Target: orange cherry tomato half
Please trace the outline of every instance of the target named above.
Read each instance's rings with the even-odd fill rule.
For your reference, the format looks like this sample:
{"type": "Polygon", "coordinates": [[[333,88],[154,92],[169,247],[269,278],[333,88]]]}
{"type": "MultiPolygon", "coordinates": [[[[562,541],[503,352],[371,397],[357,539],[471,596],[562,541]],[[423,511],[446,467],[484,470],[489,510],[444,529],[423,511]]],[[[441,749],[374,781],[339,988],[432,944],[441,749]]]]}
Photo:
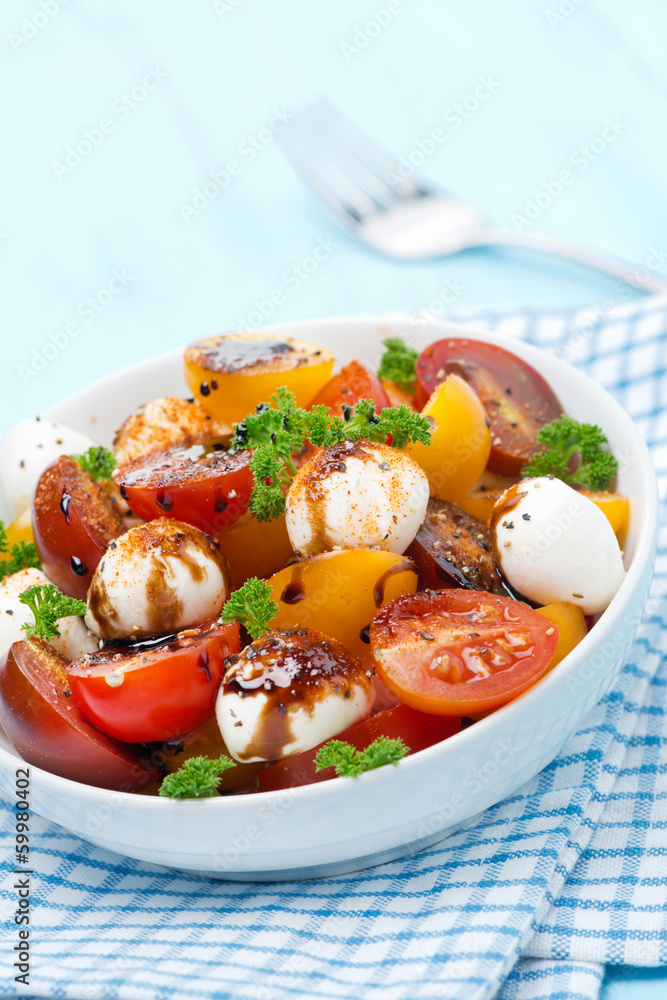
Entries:
{"type": "Polygon", "coordinates": [[[240,422],[261,402],[267,402],[277,389],[283,386],[293,393],[299,406],[306,407],[330,378],[333,365],[333,356],[330,352],[302,340],[261,333],[231,333],[202,339],[188,346],[184,353],[185,377],[192,392],[205,409],[217,419],[229,424],[240,422]]]}
{"type": "Polygon", "coordinates": [[[380,382],[389,400],[389,405],[393,407],[404,405],[412,409],[417,409],[415,402],[414,396],[389,379],[381,378],[380,382]]]}
{"type": "Polygon", "coordinates": [[[122,467],[115,473],[115,480],[123,497],[137,516],[147,521],[167,516],[192,525],[207,533],[215,535],[229,528],[247,510],[253,486],[253,477],[249,466],[251,451],[233,453],[226,451],[218,439],[206,443],[186,446],[178,445],[150,453],[122,467]]]}
{"type": "Polygon", "coordinates": [[[537,450],[537,430],[563,414],[559,401],[547,383],[538,372],[517,356],[496,345],[468,339],[448,338],[428,346],[417,359],[417,399],[422,405],[448,374],[456,374],[469,383],[479,396],[490,420],[491,438],[490,469],[507,475],[519,475],[524,464],[537,450]]]}
{"type": "Polygon", "coordinates": [[[231,580],[232,589],[238,589],[251,577],[267,578],[281,569],[294,559],[293,550],[287,533],[285,513],[270,521],[260,521],[248,510],[233,524],[217,536],[221,551],[227,559],[231,580]]]}
{"type": "Polygon", "coordinates": [[[332,413],[341,417],[344,405],[353,406],[362,399],[370,399],[375,402],[377,412],[390,405],[389,398],[379,378],[362,364],[356,360],[343,367],[339,373],[329,380],[312,401],[310,408],[316,405],[326,405],[332,413]]]}
{"type": "MultiPolygon", "coordinates": [[[[449,737],[460,731],[460,718],[430,715],[415,710],[405,704],[378,713],[338,734],[337,739],[351,744],[358,750],[364,749],[378,737],[402,738],[412,754],[449,737]]],[[[312,749],[275,763],[259,774],[258,781],[259,790],[266,791],[285,789],[301,785],[326,781],[336,777],[335,769],[329,768],[318,772],[315,768],[315,757],[322,744],[312,749]]]]}
{"type": "Polygon", "coordinates": [[[386,686],[403,702],[418,710],[428,713],[459,716],[487,711],[508,702],[531,686],[547,670],[558,641],[558,627],[522,602],[484,592],[450,590],[446,591],[424,591],[400,597],[381,608],[370,627],[371,647],[378,674],[386,686]]]}
{"type": "Polygon", "coordinates": [[[74,702],[66,674],[67,661],[48,644],[36,639],[27,639],[13,644],[5,658],[0,663],[0,704],[5,732],[10,743],[27,762],[62,777],[99,787],[123,791],[137,791],[152,784],[164,772],[157,762],[153,762],[146,751],[120,742],[90,726],[74,702]]]}
{"type": "Polygon", "coordinates": [[[218,688],[225,669],[225,658],[240,651],[239,624],[223,625],[208,622],[196,628],[183,631],[171,639],[148,640],[127,646],[113,646],[75,660],[67,667],[67,674],[75,700],[86,718],[104,732],[126,742],[147,742],[169,740],[191,730],[212,713],[218,688]]]}

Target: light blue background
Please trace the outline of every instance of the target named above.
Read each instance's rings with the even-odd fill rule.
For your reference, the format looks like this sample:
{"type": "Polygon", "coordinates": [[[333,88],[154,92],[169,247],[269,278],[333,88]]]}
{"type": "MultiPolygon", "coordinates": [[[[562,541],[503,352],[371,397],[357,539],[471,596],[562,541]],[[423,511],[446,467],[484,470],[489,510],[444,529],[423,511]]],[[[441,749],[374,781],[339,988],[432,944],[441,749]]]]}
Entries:
{"type": "MultiPolygon", "coordinates": [[[[424,162],[423,173],[507,226],[565,168],[575,180],[541,212],[532,229],[594,245],[645,265],[666,247],[667,132],[665,14],[657,0],[477,0],[401,0],[389,23],[363,47],[362,29],[387,0],[201,0],[188,4],[165,0],[14,0],[0,8],[0,84],[3,94],[0,178],[0,282],[4,379],[0,407],[0,432],[108,371],[189,340],[257,320],[257,306],[278,290],[283,298],[266,319],[279,321],[332,314],[419,310],[454,285],[457,307],[506,304],[589,304],[611,297],[613,282],[572,266],[509,252],[478,251],[444,261],[408,265],[382,260],[339,234],[288,167],[273,140],[251,159],[247,143],[269,125],[276,110],[289,115],[303,103],[324,94],[398,156],[407,156],[438,126],[448,135],[424,162]],[[240,172],[188,222],[181,207],[232,159],[240,164],[240,172]],[[320,240],[335,240],[334,252],[297,289],[284,275],[311,254],[320,240]],[[473,94],[481,78],[493,81],[493,93],[457,128],[452,123],[456,104],[473,94]],[[101,119],[109,120],[97,146],[68,171],[57,166],[101,119]],[[618,137],[582,171],[580,149],[600,135],[608,119],[618,122],[618,137]],[[122,102],[152,69],[154,89],[122,102]],[[115,271],[132,277],[112,296],[105,291],[115,271]]],[[[605,998],[664,997],[665,980],[628,981],[624,972],[606,986],[605,998]]]]}

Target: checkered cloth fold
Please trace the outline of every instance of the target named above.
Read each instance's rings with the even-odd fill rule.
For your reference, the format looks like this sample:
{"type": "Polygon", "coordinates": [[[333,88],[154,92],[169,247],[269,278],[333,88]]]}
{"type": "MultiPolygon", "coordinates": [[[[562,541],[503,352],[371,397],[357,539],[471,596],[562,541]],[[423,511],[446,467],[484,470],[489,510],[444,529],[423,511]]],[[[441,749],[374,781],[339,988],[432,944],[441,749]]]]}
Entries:
{"type": "MultiPolygon", "coordinates": [[[[638,637],[616,684],[553,763],[510,798],[489,809],[474,826],[413,857],[361,872],[318,881],[273,884],[229,883],[199,880],[114,855],[79,840],[56,825],[34,818],[33,859],[36,872],[32,929],[33,951],[30,989],[13,982],[12,957],[15,899],[9,875],[2,881],[2,979],[6,996],[133,1000],[235,998],[246,1000],[390,1000],[592,998],[598,996],[605,963],[657,966],[667,963],[667,729],[664,716],[667,691],[666,631],[667,535],[662,524],[656,578],[638,637]]],[[[651,445],[664,496],[667,467],[667,300],[652,299],[607,311],[458,315],[457,320],[525,338],[569,359],[605,385],[635,419],[651,445]]],[[[13,817],[7,804],[0,814],[4,858],[12,855],[13,817]]]]}

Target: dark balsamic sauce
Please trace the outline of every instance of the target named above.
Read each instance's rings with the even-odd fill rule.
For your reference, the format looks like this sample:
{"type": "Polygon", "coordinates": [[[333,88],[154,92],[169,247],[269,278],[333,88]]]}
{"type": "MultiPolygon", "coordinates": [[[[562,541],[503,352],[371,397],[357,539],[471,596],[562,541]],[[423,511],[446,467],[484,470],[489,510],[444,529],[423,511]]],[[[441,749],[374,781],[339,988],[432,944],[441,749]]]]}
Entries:
{"type": "Polygon", "coordinates": [[[405,560],[395,564],[387,569],[377,580],[374,587],[373,596],[377,608],[381,607],[385,598],[385,590],[389,579],[398,574],[409,571],[414,571],[415,567],[411,560],[405,560]]]}
{"type": "Polygon", "coordinates": [[[70,513],[69,515],[71,500],[71,496],[67,492],[63,492],[62,496],[60,501],[59,508],[61,512],[65,518],[67,523],[70,524],[70,513]]]}
{"type": "Polygon", "coordinates": [[[86,564],[79,558],[73,555],[70,560],[70,564],[72,572],[78,576],[85,576],[88,571],[86,564]]]}
{"type": "Polygon", "coordinates": [[[156,502],[158,507],[162,510],[168,513],[173,509],[174,503],[172,498],[163,490],[159,490],[156,496],[156,502]]]}
{"type": "Polygon", "coordinates": [[[291,581],[285,587],[281,594],[280,599],[281,602],[288,605],[294,605],[305,599],[306,595],[303,583],[302,572],[302,566],[297,563],[293,568],[291,581]]]}

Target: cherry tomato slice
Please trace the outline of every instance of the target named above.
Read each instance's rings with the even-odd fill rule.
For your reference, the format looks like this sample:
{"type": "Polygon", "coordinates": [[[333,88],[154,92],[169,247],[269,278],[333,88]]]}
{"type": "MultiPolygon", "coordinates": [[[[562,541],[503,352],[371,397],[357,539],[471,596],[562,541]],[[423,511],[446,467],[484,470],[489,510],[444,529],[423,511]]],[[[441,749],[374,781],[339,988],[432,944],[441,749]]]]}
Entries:
{"type": "Polygon", "coordinates": [[[212,713],[218,688],[225,669],[224,659],[240,650],[239,626],[210,623],[180,633],[165,643],[165,637],[124,646],[109,647],[97,653],[89,654],[74,661],[67,667],[67,674],[75,700],[85,717],[104,732],[126,742],[146,742],[170,740],[192,729],[212,713]]]}
{"type": "Polygon", "coordinates": [[[521,602],[483,592],[450,590],[446,591],[424,591],[400,597],[383,607],[372,622],[370,631],[371,647],[378,674],[387,687],[402,701],[416,709],[429,713],[460,716],[486,711],[504,704],[527,689],[547,670],[558,641],[558,627],[521,602]]]}
{"type": "Polygon", "coordinates": [[[377,412],[390,405],[389,398],[378,377],[359,362],[355,360],[343,367],[339,373],[331,378],[312,401],[310,408],[316,405],[325,405],[336,415],[341,416],[343,412],[343,405],[353,406],[362,399],[371,399],[375,402],[377,412]]]}
{"type": "Polygon", "coordinates": [[[417,360],[417,400],[423,405],[440,382],[453,372],[467,381],[478,394],[487,412],[491,426],[491,452],[488,464],[489,469],[508,475],[519,475],[523,466],[537,451],[537,432],[540,427],[558,418],[563,411],[557,398],[545,380],[531,366],[515,355],[493,344],[466,339],[448,338],[431,345],[424,350],[417,360]]]}
{"type": "Polygon", "coordinates": [[[169,447],[144,456],[118,470],[115,479],[121,494],[136,515],[147,521],[167,516],[190,524],[210,534],[216,535],[230,527],[247,510],[254,481],[249,466],[251,451],[233,453],[226,451],[218,439],[202,444],[169,447]]]}
{"type": "MultiPolygon", "coordinates": [[[[364,749],[378,737],[402,738],[412,754],[445,739],[460,731],[460,718],[431,715],[416,711],[405,704],[378,713],[339,734],[335,739],[351,743],[356,749],[364,749]]],[[[278,790],[330,780],[336,776],[334,768],[317,772],[315,768],[315,757],[322,744],[313,749],[275,763],[261,773],[257,779],[260,791],[278,790]]]]}
{"type": "Polygon", "coordinates": [[[109,543],[126,529],[124,523],[109,494],[69,456],[62,456],[44,471],[37,485],[33,505],[33,529],[36,548],[45,573],[54,584],[66,594],[78,599],[85,599],[93,574],[109,543]]]}
{"type": "Polygon", "coordinates": [[[268,402],[272,394],[283,386],[293,393],[300,408],[307,406],[330,377],[333,366],[333,355],[328,351],[296,338],[260,333],[232,333],[202,339],[188,346],[184,353],[185,377],[194,395],[206,410],[217,419],[229,424],[240,422],[261,402],[268,402]]]}
{"type": "Polygon", "coordinates": [[[79,710],[72,697],[66,674],[67,661],[47,644],[35,638],[14,643],[0,667],[0,702],[3,712],[3,727],[10,742],[24,760],[54,774],[94,786],[123,791],[137,791],[148,786],[164,772],[158,763],[152,762],[145,751],[120,743],[90,726],[79,710]]]}

